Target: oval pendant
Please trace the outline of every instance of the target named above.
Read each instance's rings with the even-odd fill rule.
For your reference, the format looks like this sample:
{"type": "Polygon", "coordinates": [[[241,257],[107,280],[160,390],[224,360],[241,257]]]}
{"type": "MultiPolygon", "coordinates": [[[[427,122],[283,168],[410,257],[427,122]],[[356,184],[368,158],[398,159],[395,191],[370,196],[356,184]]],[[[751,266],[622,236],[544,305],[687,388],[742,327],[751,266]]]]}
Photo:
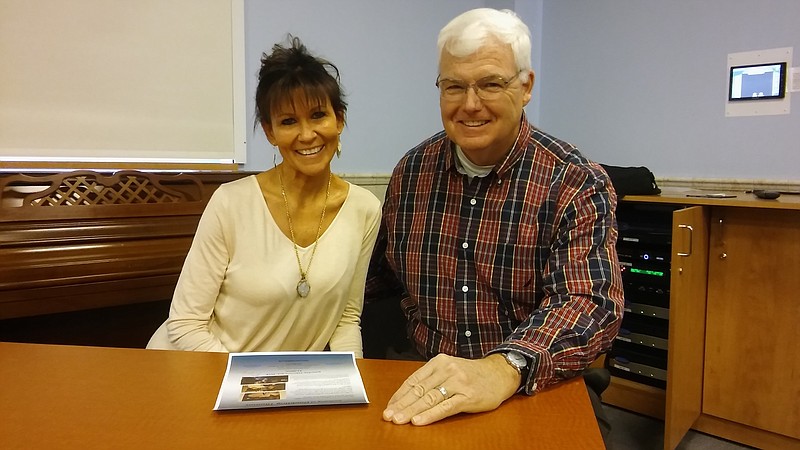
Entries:
{"type": "Polygon", "coordinates": [[[298,283],[296,289],[297,292],[300,297],[305,298],[309,295],[310,291],[310,285],[306,279],[307,278],[301,278],[301,279],[298,283]]]}

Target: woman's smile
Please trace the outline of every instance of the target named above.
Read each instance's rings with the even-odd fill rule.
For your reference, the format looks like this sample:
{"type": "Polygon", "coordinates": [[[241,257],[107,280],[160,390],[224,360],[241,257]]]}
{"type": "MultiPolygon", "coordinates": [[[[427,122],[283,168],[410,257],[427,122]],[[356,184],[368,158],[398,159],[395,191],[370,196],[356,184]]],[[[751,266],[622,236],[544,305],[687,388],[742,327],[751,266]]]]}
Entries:
{"type": "Polygon", "coordinates": [[[324,145],[321,145],[316,147],[304,149],[298,149],[294,151],[304,156],[310,156],[315,155],[321,151],[324,147],[324,145]]]}

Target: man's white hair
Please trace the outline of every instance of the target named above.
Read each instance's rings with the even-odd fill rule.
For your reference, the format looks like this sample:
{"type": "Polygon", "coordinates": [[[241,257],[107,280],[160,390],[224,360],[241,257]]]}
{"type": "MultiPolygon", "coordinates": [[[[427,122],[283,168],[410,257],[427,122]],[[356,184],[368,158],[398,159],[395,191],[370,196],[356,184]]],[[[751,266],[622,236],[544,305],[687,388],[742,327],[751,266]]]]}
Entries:
{"type": "Polygon", "coordinates": [[[445,26],[440,31],[437,44],[440,58],[444,50],[458,58],[469,56],[488,43],[493,38],[510,45],[515,58],[518,70],[531,70],[531,40],[529,27],[512,11],[506,9],[500,10],[489,8],[477,8],[463,13],[453,19],[445,26]]]}

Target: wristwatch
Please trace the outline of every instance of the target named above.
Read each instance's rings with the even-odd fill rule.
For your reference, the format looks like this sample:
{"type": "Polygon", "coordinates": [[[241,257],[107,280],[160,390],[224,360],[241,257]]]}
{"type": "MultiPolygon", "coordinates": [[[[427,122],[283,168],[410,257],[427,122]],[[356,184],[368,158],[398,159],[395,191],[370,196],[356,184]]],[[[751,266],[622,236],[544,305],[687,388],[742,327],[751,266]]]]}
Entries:
{"type": "Polygon", "coordinates": [[[512,351],[503,352],[501,353],[504,358],[509,365],[516,370],[518,374],[524,378],[523,373],[524,370],[527,369],[528,363],[527,358],[519,352],[511,350],[512,351]]]}

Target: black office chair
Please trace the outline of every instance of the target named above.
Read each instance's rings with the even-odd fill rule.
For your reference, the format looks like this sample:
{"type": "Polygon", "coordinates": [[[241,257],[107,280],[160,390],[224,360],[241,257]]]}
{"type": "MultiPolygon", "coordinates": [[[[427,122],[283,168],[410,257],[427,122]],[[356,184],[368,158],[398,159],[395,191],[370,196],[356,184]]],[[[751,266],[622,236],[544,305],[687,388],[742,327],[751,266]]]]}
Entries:
{"type": "Polygon", "coordinates": [[[361,328],[363,347],[363,354],[365,358],[380,359],[387,359],[387,354],[390,348],[397,352],[408,350],[411,346],[408,340],[405,328],[406,320],[399,305],[399,298],[388,298],[383,300],[365,303],[361,314],[361,328]]]}
{"type": "Polygon", "coordinates": [[[602,437],[607,449],[611,449],[611,443],[610,434],[612,426],[603,409],[601,401],[601,395],[606,390],[610,383],[610,372],[604,367],[591,367],[584,370],[582,374],[598,424],[602,437]]]}
{"type": "Polygon", "coordinates": [[[585,384],[600,398],[610,383],[610,372],[605,368],[587,368],[582,372],[585,384]]]}

